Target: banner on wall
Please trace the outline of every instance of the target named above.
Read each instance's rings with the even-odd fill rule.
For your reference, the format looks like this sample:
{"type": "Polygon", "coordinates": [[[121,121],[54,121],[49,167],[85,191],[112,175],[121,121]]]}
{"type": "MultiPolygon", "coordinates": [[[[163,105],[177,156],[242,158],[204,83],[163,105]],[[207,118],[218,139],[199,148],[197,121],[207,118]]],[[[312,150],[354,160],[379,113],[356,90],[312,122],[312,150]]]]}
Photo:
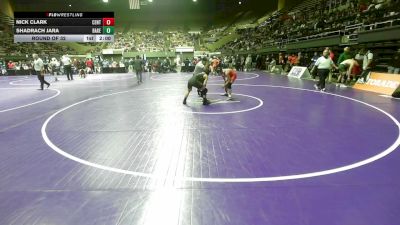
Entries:
{"type": "Polygon", "coordinates": [[[190,53],[194,52],[194,47],[176,47],[175,50],[176,53],[190,53]]]}
{"type": "Polygon", "coordinates": [[[292,67],[292,68],[288,74],[289,77],[301,78],[305,78],[310,77],[310,74],[307,67],[303,67],[296,66],[292,67]]]}
{"type": "Polygon", "coordinates": [[[124,53],[124,49],[103,49],[102,52],[103,55],[110,55],[115,54],[122,55],[124,53]]]}
{"type": "Polygon", "coordinates": [[[393,74],[379,73],[371,72],[369,78],[366,83],[361,83],[360,80],[353,86],[353,88],[361,90],[369,91],[383,94],[388,95],[392,95],[400,85],[400,76],[398,75],[393,74]]]}

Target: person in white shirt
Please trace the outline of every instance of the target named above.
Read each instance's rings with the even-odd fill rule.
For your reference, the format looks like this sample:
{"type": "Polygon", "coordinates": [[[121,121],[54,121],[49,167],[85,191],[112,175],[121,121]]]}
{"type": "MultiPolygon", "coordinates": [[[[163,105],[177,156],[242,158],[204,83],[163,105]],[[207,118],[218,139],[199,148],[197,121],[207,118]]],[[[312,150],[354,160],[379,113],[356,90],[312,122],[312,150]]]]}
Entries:
{"type": "Polygon", "coordinates": [[[362,68],[363,70],[360,76],[360,78],[363,78],[363,82],[362,80],[361,83],[365,83],[367,81],[367,77],[371,71],[373,66],[373,54],[369,49],[366,54],[364,56],[363,62],[363,66],[362,68]]]}
{"type": "Polygon", "coordinates": [[[208,58],[207,57],[203,57],[195,66],[194,73],[193,71],[193,76],[197,75],[204,72],[205,66],[205,65],[208,61],[208,58]]]}
{"type": "Polygon", "coordinates": [[[73,80],[73,75],[72,71],[71,60],[68,56],[64,55],[61,60],[64,67],[64,73],[66,73],[68,81],[69,80],[73,80]]]}
{"type": "Polygon", "coordinates": [[[176,67],[177,73],[181,73],[181,67],[182,69],[181,64],[181,60],[179,55],[178,55],[175,60],[176,67]]]}
{"type": "Polygon", "coordinates": [[[57,59],[53,57],[50,62],[50,67],[53,74],[56,82],[58,81],[58,77],[57,77],[60,64],[57,59]]]}
{"type": "Polygon", "coordinates": [[[47,89],[50,85],[51,84],[44,80],[44,64],[42,60],[42,59],[39,58],[37,54],[33,54],[32,56],[34,60],[33,64],[34,68],[33,71],[35,76],[36,74],[40,82],[40,89],[38,90],[43,90],[44,83],[45,84],[47,85],[47,89]]]}
{"type": "Polygon", "coordinates": [[[251,70],[252,62],[252,58],[250,54],[249,54],[246,59],[245,62],[245,71],[247,72],[251,70]]]}
{"type": "Polygon", "coordinates": [[[351,77],[352,73],[354,67],[358,67],[359,65],[357,61],[353,58],[351,59],[347,59],[343,61],[339,64],[339,71],[340,73],[338,81],[337,86],[340,86],[340,83],[346,84],[348,80],[351,81],[351,77]]]}
{"type": "Polygon", "coordinates": [[[314,86],[316,90],[319,90],[323,92],[325,91],[325,81],[328,76],[330,71],[332,68],[333,67],[337,69],[337,67],[330,57],[329,54],[329,50],[325,49],[323,52],[323,56],[319,57],[317,60],[313,69],[314,71],[315,67],[319,70],[318,71],[319,81],[314,86]]]}

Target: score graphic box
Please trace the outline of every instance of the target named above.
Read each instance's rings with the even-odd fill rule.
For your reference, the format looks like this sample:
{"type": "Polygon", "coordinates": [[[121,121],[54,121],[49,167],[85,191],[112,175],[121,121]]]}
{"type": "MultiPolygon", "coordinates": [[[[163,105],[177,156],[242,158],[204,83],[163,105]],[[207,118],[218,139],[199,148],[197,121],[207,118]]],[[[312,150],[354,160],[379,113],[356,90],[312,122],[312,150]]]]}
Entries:
{"type": "Polygon", "coordinates": [[[14,12],[14,43],[23,42],[114,42],[114,29],[115,21],[113,12],[14,12]]]}

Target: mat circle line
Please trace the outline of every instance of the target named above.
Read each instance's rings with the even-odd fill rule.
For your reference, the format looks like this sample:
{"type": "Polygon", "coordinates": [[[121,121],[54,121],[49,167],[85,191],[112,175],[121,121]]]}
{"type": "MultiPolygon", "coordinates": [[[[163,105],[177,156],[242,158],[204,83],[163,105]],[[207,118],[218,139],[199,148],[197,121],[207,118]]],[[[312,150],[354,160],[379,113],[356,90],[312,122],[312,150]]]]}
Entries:
{"type": "MultiPolygon", "coordinates": [[[[20,106],[15,107],[3,110],[0,110],[0,113],[11,111],[18,109],[27,107],[43,102],[50,100],[56,97],[61,94],[61,91],[57,89],[54,89],[50,88],[46,90],[51,90],[56,91],[56,94],[50,97],[46,98],[45,99],[34,102],[20,106]]],[[[0,90],[3,89],[10,89],[12,90],[19,89],[26,90],[31,88],[0,88],[0,90]]]]}
{"type": "MultiPolygon", "coordinates": [[[[159,176],[152,174],[127,170],[115,168],[115,167],[106,166],[81,159],[64,151],[54,144],[51,141],[47,135],[46,129],[49,123],[55,116],[64,111],[79,104],[96,99],[117,94],[115,93],[109,94],[87,99],[73,104],[59,110],[46,119],[46,120],[42,126],[41,131],[42,136],[47,145],[53,150],[61,155],[74,161],[85,165],[104,170],[117,173],[137,176],[155,179],[171,179],[175,181],[207,182],[212,183],[243,183],[266,182],[290,180],[302,179],[323,176],[346,171],[367,165],[388,155],[397,149],[400,144],[400,123],[392,115],[377,107],[362,101],[348,97],[332,93],[323,93],[313,90],[283,86],[265,85],[253,85],[243,84],[240,86],[250,86],[263,87],[280,88],[312,92],[322,94],[330,95],[360,103],[376,110],[382,113],[391,119],[398,128],[398,136],[394,143],[386,149],[376,155],[366,159],[347,165],[331,169],[324,170],[300,174],[278,176],[247,178],[211,178],[189,177],[183,177],[179,178],[175,177],[171,178],[163,176],[159,176]]],[[[133,91],[132,90],[128,90],[130,91],[116,92],[119,94],[133,91]]],[[[137,90],[146,90],[151,88],[139,89],[137,90]]]]}

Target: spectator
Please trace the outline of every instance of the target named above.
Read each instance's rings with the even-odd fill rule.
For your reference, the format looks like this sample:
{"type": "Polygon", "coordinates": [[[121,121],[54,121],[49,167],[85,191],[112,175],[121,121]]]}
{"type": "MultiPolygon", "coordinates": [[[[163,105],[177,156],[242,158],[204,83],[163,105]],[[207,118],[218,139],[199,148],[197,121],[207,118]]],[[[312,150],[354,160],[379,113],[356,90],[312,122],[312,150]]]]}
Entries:
{"type": "Polygon", "coordinates": [[[360,49],[356,55],[355,57],[355,61],[356,59],[358,63],[360,65],[362,65],[364,57],[364,53],[365,51],[364,49],[360,49]]]}
{"type": "MultiPolygon", "coordinates": [[[[353,58],[351,52],[350,54],[350,49],[349,47],[345,47],[343,52],[342,55],[341,53],[337,62],[337,66],[338,64],[340,69],[341,68],[340,66],[342,62],[347,61],[345,60],[351,59],[353,58]]],[[[349,76],[349,74],[346,74],[346,71],[341,71],[339,74],[338,81],[339,83],[346,80],[346,76],[349,76]]],[[[348,63],[345,65],[353,65],[353,63],[348,63]]],[[[344,66],[343,64],[342,69],[344,66]]],[[[350,67],[353,68],[353,66],[350,67]]],[[[347,66],[346,68],[348,68],[347,66]]]]}
{"type": "Polygon", "coordinates": [[[399,48],[392,58],[390,62],[389,61],[388,73],[390,73],[399,74],[400,68],[400,48],[399,48]]]}
{"type": "Polygon", "coordinates": [[[133,66],[136,73],[137,81],[138,84],[143,83],[142,77],[142,73],[144,66],[143,60],[141,59],[139,55],[137,55],[136,58],[133,63],[133,66]]]}
{"type": "Polygon", "coordinates": [[[15,63],[13,61],[9,61],[7,65],[7,68],[10,70],[14,70],[15,68],[15,63]]]}
{"type": "Polygon", "coordinates": [[[54,57],[53,57],[50,62],[50,68],[54,76],[55,81],[57,82],[58,80],[58,75],[57,77],[59,70],[60,64],[58,60],[54,57]]]}
{"type": "Polygon", "coordinates": [[[344,50],[344,52],[340,55],[338,60],[337,63],[338,65],[342,62],[348,59],[354,58],[353,57],[350,51],[350,47],[345,47],[344,50]]]}
{"type": "Polygon", "coordinates": [[[362,70],[361,77],[359,78],[363,78],[363,82],[362,80],[361,83],[365,83],[367,81],[367,77],[373,68],[374,66],[374,56],[371,50],[368,50],[364,56],[363,63],[363,68],[362,66],[363,72],[362,70]]]}
{"type": "Polygon", "coordinates": [[[250,54],[249,53],[245,61],[245,71],[247,72],[251,70],[252,62],[252,58],[250,54]]]}

